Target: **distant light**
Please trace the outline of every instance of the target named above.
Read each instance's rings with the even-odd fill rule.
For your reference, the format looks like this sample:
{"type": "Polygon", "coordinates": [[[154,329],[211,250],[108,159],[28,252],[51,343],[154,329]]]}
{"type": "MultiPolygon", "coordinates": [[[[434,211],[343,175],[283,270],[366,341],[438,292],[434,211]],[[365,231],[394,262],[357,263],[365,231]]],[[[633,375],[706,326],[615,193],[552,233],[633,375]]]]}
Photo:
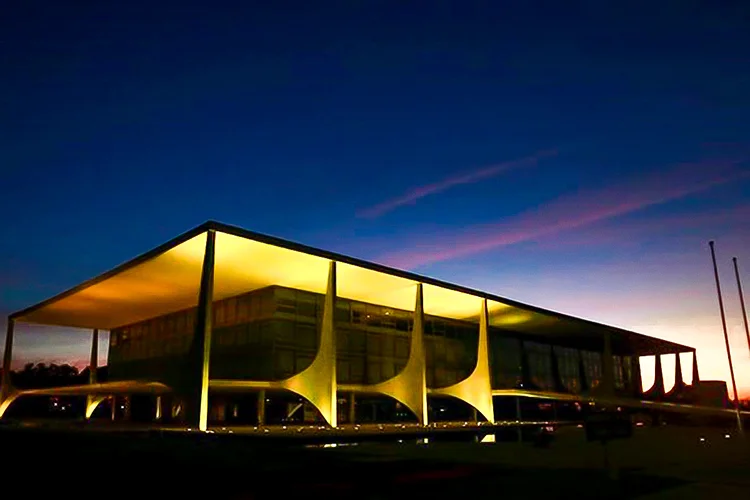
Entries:
{"type": "Polygon", "coordinates": [[[729,439],[731,437],[730,434],[726,434],[724,435],[725,439],[729,439]]]}
{"type": "Polygon", "coordinates": [[[699,440],[701,442],[705,442],[705,438],[704,437],[700,437],[699,440]]]}

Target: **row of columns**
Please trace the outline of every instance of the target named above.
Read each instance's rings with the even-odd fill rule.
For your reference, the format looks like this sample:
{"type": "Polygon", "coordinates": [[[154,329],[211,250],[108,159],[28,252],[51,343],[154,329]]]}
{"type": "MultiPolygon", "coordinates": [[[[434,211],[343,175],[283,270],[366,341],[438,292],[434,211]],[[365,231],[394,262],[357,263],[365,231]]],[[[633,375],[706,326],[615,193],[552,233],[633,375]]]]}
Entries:
{"type": "MultiPolygon", "coordinates": [[[[210,228],[207,233],[201,276],[194,335],[188,355],[189,368],[175,390],[185,401],[185,412],[187,424],[206,431],[208,420],[208,404],[216,232],[210,228]]],[[[280,382],[280,387],[299,394],[313,404],[331,426],[337,426],[336,344],[334,318],[336,295],[336,262],[331,260],[325,298],[319,347],[313,362],[304,371],[280,382]]],[[[424,317],[423,286],[419,282],[416,287],[416,297],[409,358],[403,370],[394,377],[381,383],[363,387],[362,391],[384,394],[402,403],[416,415],[420,425],[428,424],[426,374],[426,360],[424,344],[424,317]]],[[[489,322],[487,300],[483,298],[480,313],[477,364],[469,377],[450,387],[435,389],[430,393],[455,397],[469,404],[489,421],[494,421],[488,350],[489,322]]],[[[0,416],[13,391],[10,381],[10,364],[12,352],[14,322],[9,318],[4,355],[4,366],[0,396],[0,416]]],[[[604,337],[603,362],[603,389],[606,394],[614,393],[614,377],[611,334],[607,332],[604,337]]],[[[98,362],[98,330],[94,330],[91,357],[90,383],[96,383],[96,369],[98,362]]],[[[265,412],[265,391],[260,391],[258,402],[259,422],[265,412]]],[[[92,411],[98,403],[95,397],[89,396],[87,405],[92,411]]]]}
{"type": "MultiPolygon", "coordinates": [[[[331,260],[329,271],[318,351],[313,361],[305,370],[281,382],[279,386],[302,396],[315,406],[330,426],[337,426],[336,342],[334,321],[335,303],[337,295],[336,262],[331,260]]],[[[188,382],[185,392],[190,395],[187,401],[187,412],[188,422],[202,430],[207,428],[211,325],[211,307],[213,300],[214,263],[215,247],[215,230],[208,230],[200,286],[196,327],[191,353],[196,373],[201,374],[198,380],[188,382]]],[[[410,352],[406,365],[400,373],[390,379],[380,383],[361,387],[362,391],[387,395],[403,404],[415,414],[420,424],[426,425],[428,421],[426,374],[426,360],[424,344],[424,318],[423,285],[419,282],[416,287],[416,294],[413,327],[410,338],[410,352]]],[[[488,350],[489,319],[486,298],[481,302],[477,364],[469,377],[450,387],[432,390],[431,393],[455,397],[469,404],[489,421],[494,421],[488,350]]],[[[604,337],[603,356],[603,388],[606,395],[614,394],[614,374],[611,333],[606,333],[604,337]]],[[[261,391],[258,402],[259,422],[263,421],[265,402],[265,392],[261,391]]]]}
{"type": "MultiPolygon", "coordinates": [[[[655,375],[654,382],[651,388],[643,394],[649,397],[662,397],[666,395],[663,373],[661,355],[655,355],[655,375]]],[[[672,391],[683,389],[685,385],[682,373],[681,362],[679,353],[675,353],[676,360],[675,363],[675,372],[674,377],[675,383],[672,391]]],[[[693,349],[692,385],[697,386],[700,382],[700,377],[698,368],[696,351],[693,349]]],[[[640,387],[640,379],[638,383],[640,387]]],[[[638,373],[640,377],[639,369],[638,373]]]]}

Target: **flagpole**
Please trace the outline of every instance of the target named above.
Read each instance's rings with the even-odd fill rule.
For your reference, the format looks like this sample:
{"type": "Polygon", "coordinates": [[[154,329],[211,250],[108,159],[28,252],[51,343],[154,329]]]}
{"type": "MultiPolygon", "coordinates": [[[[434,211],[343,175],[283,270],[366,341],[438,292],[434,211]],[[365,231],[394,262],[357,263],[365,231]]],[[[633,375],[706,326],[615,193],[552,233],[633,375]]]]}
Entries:
{"type": "Polygon", "coordinates": [[[723,302],[717,265],[714,246],[714,241],[709,241],[716,284],[719,307],[728,359],[730,373],[734,396],[738,430],[741,435],[745,435],[740,410],[740,404],[737,387],[735,379],[734,370],[731,354],[723,302]]]}
{"type": "Polygon", "coordinates": [[[750,351],[750,329],[748,325],[748,321],[746,309],[744,299],[744,295],[741,283],[740,274],[739,274],[737,257],[733,257],[733,261],[734,269],[736,277],[739,296],[741,307],[742,316],[749,349],[750,351]]]}

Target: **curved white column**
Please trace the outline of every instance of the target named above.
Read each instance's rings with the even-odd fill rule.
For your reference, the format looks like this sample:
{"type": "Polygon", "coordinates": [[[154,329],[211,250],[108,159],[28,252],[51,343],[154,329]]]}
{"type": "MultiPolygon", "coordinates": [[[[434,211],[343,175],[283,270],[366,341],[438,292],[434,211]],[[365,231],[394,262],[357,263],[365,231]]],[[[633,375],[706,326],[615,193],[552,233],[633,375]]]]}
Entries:
{"type": "Polygon", "coordinates": [[[466,402],[482,414],[488,422],[494,422],[494,411],[492,395],[488,351],[488,319],[487,300],[483,299],[480,314],[477,360],[475,368],[467,378],[449,387],[429,390],[430,394],[435,394],[451,396],[466,402]]]}
{"type": "Polygon", "coordinates": [[[327,290],[324,303],[320,340],[316,356],[310,365],[302,372],[280,382],[279,386],[302,396],[315,406],[329,425],[337,427],[336,368],[336,344],[334,320],[336,293],[336,264],[334,260],[330,262],[327,290]]]}
{"type": "Polygon", "coordinates": [[[407,362],[403,370],[393,378],[377,384],[363,386],[366,392],[374,392],[386,395],[403,404],[415,414],[420,424],[424,425],[428,424],[426,378],[426,365],[424,345],[424,321],[423,288],[421,283],[417,285],[413,327],[411,334],[410,350],[407,362]]]}

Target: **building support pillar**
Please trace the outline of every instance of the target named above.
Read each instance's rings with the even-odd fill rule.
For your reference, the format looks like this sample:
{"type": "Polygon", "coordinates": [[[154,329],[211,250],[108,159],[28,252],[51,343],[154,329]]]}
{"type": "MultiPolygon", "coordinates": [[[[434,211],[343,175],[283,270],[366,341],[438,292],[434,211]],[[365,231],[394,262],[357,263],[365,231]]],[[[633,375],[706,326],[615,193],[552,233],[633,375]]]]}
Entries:
{"type": "Polygon", "coordinates": [[[416,300],[410,346],[409,357],[405,366],[401,372],[394,377],[384,382],[367,386],[370,391],[380,393],[388,396],[403,404],[415,414],[420,425],[428,425],[428,414],[426,380],[426,361],[424,345],[424,318],[423,285],[418,282],[416,290],[416,300]]]}
{"type": "Polygon", "coordinates": [[[349,424],[356,424],[356,402],[355,393],[351,391],[349,398],[348,416],[349,424]]]}
{"type": "Polygon", "coordinates": [[[680,357],[680,353],[675,353],[676,358],[675,367],[675,374],[674,378],[675,382],[673,390],[678,389],[680,390],[684,388],[684,382],[683,377],[680,357]]]}
{"type": "Polygon", "coordinates": [[[696,387],[700,384],[700,378],[697,360],[697,351],[693,349],[693,356],[692,379],[692,385],[696,387]]]}
{"type": "MultiPolygon", "coordinates": [[[[93,385],[97,383],[98,357],[99,333],[98,329],[94,329],[92,335],[92,341],[90,357],[89,372],[89,385],[93,385]]],[[[85,417],[86,420],[90,419],[93,413],[100,403],[106,399],[106,396],[88,394],[86,402],[85,417]]]]}
{"type": "Polygon", "coordinates": [[[330,261],[329,273],[322,320],[319,346],[315,357],[310,365],[300,373],[282,381],[281,386],[305,398],[317,409],[328,424],[333,427],[337,427],[337,389],[336,366],[335,308],[337,292],[336,261],[330,261]]]}
{"type": "Polygon", "coordinates": [[[631,368],[631,372],[632,388],[633,394],[637,399],[641,399],[643,395],[642,379],[640,365],[639,357],[637,354],[633,354],[630,358],[631,368]]]}
{"type": "Polygon", "coordinates": [[[431,394],[447,395],[460,400],[470,405],[474,412],[474,420],[478,421],[477,411],[489,422],[494,422],[494,411],[490,376],[488,339],[489,321],[487,302],[485,298],[481,303],[478,339],[477,362],[474,369],[468,377],[453,385],[443,388],[430,390],[431,394]]]}
{"type": "Polygon", "coordinates": [[[2,378],[0,381],[0,418],[2,418],[5,412],[16,396],[16,392],[12,384],[11,377],[12,351],[13,349],[15,321],[8,317],[4,352],[2,378]]]}
{"type": "Polygon", "coordinates": [[[661,355],[657,354],[655,357],[655,378],[653,386],[647,391],[647,395],[653,398],[661,399],[665,394],[662,365],[661,360],[661,355]]]}
{"type": "Polygon", "coordinates": [[[162,405],[163,401],[161,395],[157,395],[155,399],[155,412],[154,419],[156,422],[160,422],[162,420],[163,416],[163,409],[162,405]]]}
{"type": "Polygon", "coordinates": [[[212,327],[212,311],[214,280],[214,270],[216,231],[210,228],[207,232],[205,249],[202,268],[194,335],[190,355],[191,367],[188,377],[188,382],[186,403],[186,421],[187,425],[202,431],[207,430],[209,398],[208,397],[212,327]]]}
{"type": "Polygon", "coordinates": [[[265,421],[266,393],[265,389],[261,389],[257,395],[257,403],[256,407],[257,419],[257,426],[265,426],[265,421]]]}

